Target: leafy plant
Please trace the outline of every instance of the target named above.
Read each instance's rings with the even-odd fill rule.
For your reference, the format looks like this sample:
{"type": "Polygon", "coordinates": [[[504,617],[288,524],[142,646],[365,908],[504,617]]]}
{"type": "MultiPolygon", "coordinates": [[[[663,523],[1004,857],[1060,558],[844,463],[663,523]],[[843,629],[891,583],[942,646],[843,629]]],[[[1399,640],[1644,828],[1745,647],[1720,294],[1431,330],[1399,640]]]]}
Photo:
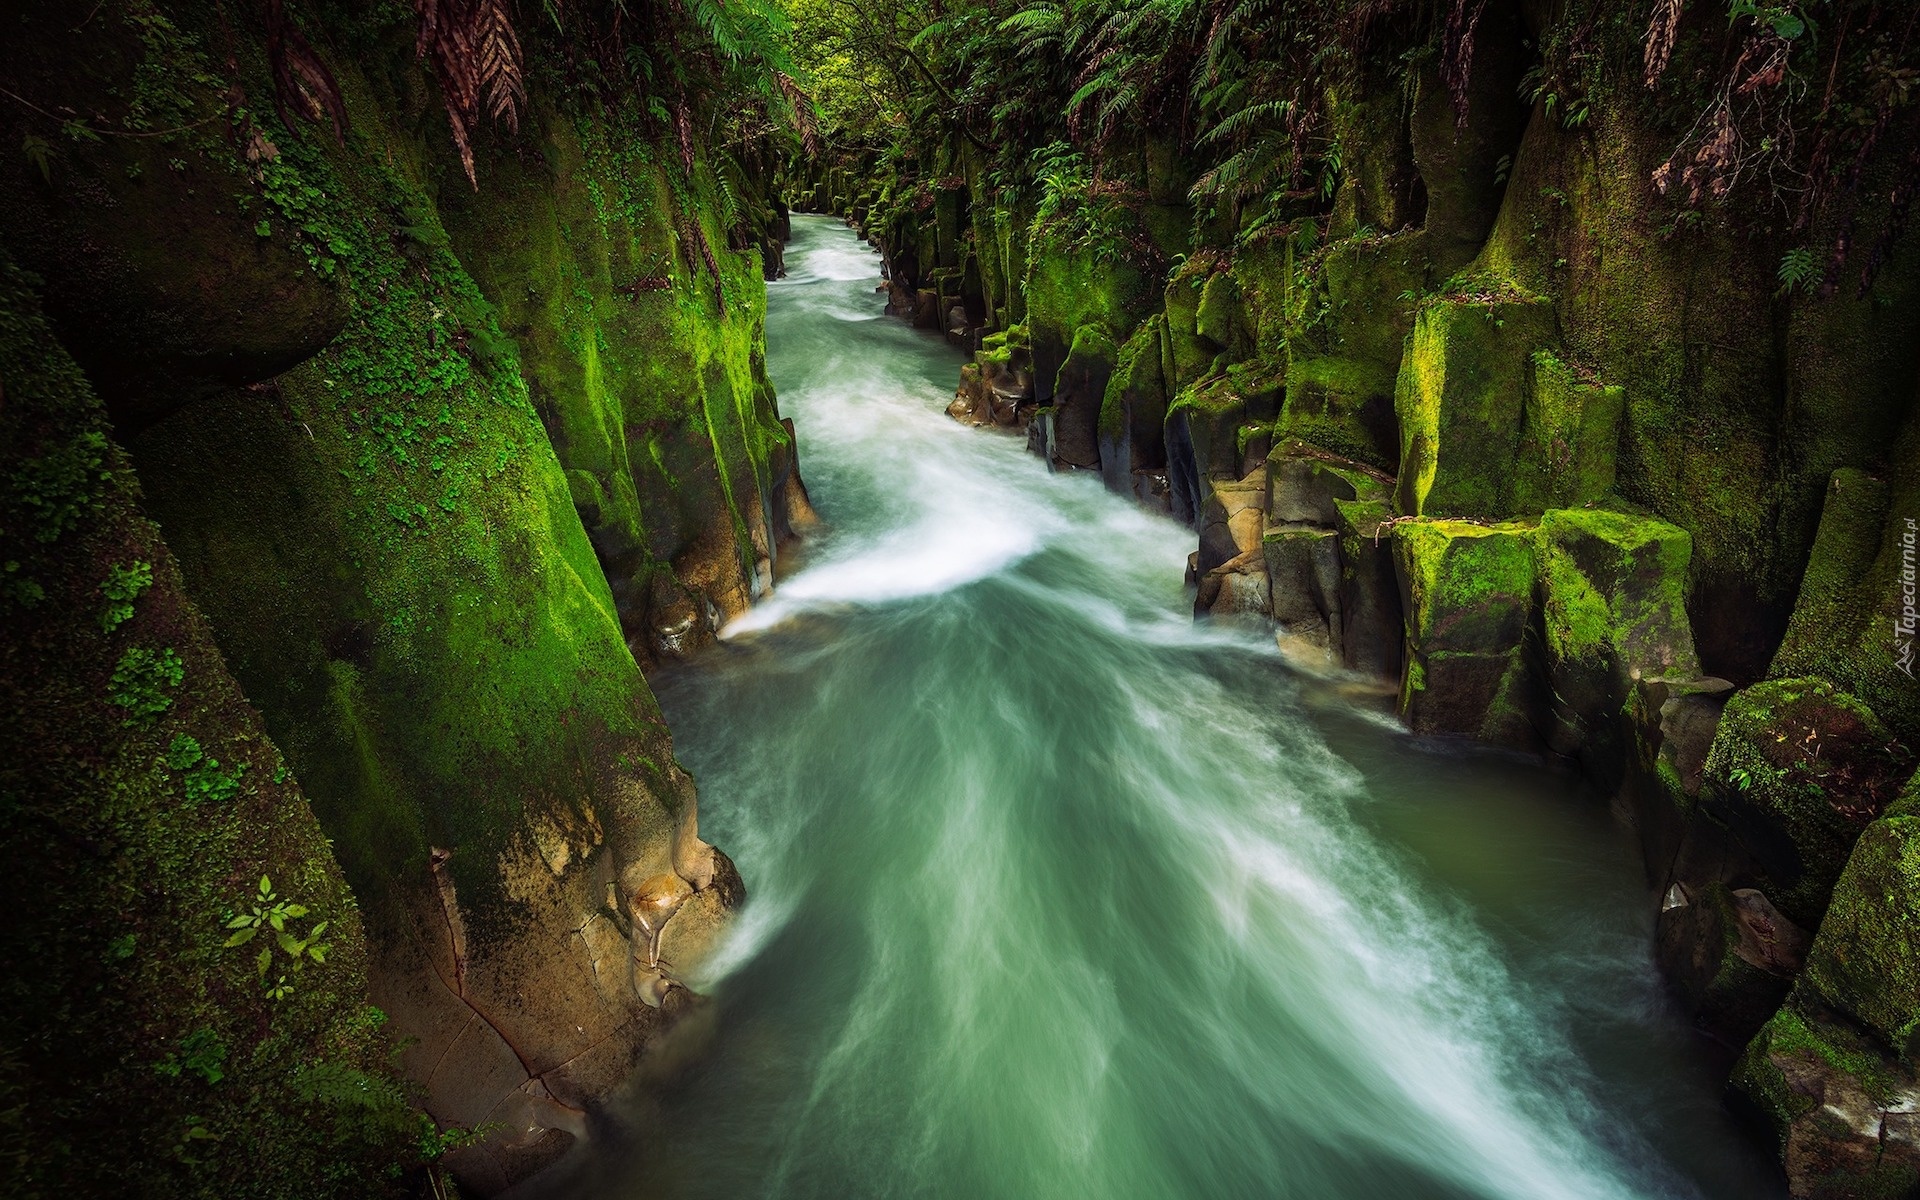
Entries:
{"type": "Polygon", "coordinates": [[[225,1077],[224,1064],[228,1055],[228,1047],[218,1033],[210,1028],[203,1028],[191,1033],[181,1040],[177,1051],[168,1056],[154,1067],[159,1074],[171,1078],[179,1078],[184,1073],[198,1074],[207,1084],[217,1084],[225,1077]]]}
{"type": "Polygon", "coordinates": [[[181,734],[174,738],[164,758],[171,769],[185,773],[184,784],[188,804],[195,807],[205,802],[223,803],[232,799],[238,792],[241,778],[245,771],[245,764],[236,764],[231,776],[220,771],[220,761],[207,755],[196,739],[189,735],[181,734]]]}
{"type": "Polygon", "coordinates": [[[1779,291],[1782,296],[1797,291],[1811,291],[1820,283],[1821,270],[1812,251],[1805,247],[1797,247],[1787,251],[1781,261],[1777,274],[1780,285],[1779,291]]]}
{"type": "Polygon", "coordinates": [[[156,651],[143,647],[132,647],[122,655],[111,677],[110,701],[128,710],[127,725],[147,723],[170,708],[174,701],[166,689],[179,687],[184,678],[184,665],[171,647],[156,651]]]}
{"type": "Polygon", "coordinates": [[[267,979],[273,960],[273,946],[262,948],[255,960],[256,972],[269,998],[277,1001],[291,994],[294,988],[287,975],[298,975],[308,963],[323,964],[331,948],[329,944],[320,940],[330,922],[319,921],[302,938],[290,924],[310,914],[304,905],[280,899],[267,875],[263,875],[249,909],[226,919],[225,928],[231,931],[224,944],[227,949],[242,946],[251,942],[264,931],[270,932],[279,948],[291,961],[290,966],[271,983],[267,979]]]}
{"type": "Polygon", "coordinates": [[[133,616],[134,602],[153,582],[151,563],[137,561],[126,566],[116,565],[109,568],[107,577],[99,587],[107,602],[100,619],[102,631],[110,633],[133,616]]]}

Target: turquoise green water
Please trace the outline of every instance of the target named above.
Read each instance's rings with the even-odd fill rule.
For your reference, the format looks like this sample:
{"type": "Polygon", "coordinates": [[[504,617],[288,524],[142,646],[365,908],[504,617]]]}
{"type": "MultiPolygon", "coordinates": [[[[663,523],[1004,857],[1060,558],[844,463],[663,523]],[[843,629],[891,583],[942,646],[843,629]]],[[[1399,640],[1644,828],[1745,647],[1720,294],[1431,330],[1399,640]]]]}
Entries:
{"type": "Polygon", "coordinates": [[[628,1101],[639,1138],[608,1137],[564,1182],[569,1197],[1487,1197],[1771,1197],[1781,1189],[1719,1109],[1717,1080],[1664,998],[1648,955],[1652,906],[1625,834],[1566,780],[1524,763],[1422,745],[1284,667],[1261,638],[1194,627],[1180,574],[1194,535],[1105,493],[1093,477],[1050,476],[1016,439],[964,429],[943,417],[960,357],[880,313],[876,259],[838,223],[797,217],[788,280],[772,286],[768,366],[802,438],[804,474],[829,529],[761,607],[696,664],[656,681],[683,759],[700,779],[703,832],[737,859],[751,894],[736,935],[703,981],[718,1021],[710,1053],[655,1099],[628,1101]]]}

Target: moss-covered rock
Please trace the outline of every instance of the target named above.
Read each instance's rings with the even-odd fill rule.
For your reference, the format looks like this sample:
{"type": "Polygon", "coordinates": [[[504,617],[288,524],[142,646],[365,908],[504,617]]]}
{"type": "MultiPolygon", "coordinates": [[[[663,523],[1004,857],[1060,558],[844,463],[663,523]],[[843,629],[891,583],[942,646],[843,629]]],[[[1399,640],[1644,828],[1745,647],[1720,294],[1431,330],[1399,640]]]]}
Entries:
{"type": "Polygon", "coordinates": [[[1342,625],[1341,660],[1347,668],[1377,679],[1401,682],[1404,663],[1404,619],[1394,561],[1391,506],[1384,500],[1334,500],[1337,517],[1335,524],[1340,540],[1341,577],[1339,591],[1342,625]]]}
{"type": "Polygon", "coordinates": [[[1625,760],[1619,718],[1635,679],[1643,676],[1686,679],[1699,675],[1685,603],[1692,540],[1683,530],[1653,518],[1596,509],[1546,511],[1538,526],[1542,666],[1552,697],[1552,722],[1547,743],[1558,753],[1580,756],[1609,793],[1625,760]]]}
{"type": "Polygon", "coordinates": [[[1545,349],[1533,353],[1527,386],[1523,428],[1507,496],[1509,511],[1526,512],[1595,504],[1614,490],[1619,427],[1625,404],[1624,388],[1606,385],[1545,349]]]}
{"type": "Polygon", "coordinates": [[[1401,368],[1395,398],[1401,438],[1397,506],[1408,515],[1496,516],[1515,511],[1508,501],[1526,406],[1528,373],[1534,351],[1557,341],[1551,306],[1541,297],[1502,287],[1487,291],[1439,299],[1421,307],[1401,368]]]}
{"type": "Polygon", "coordinates": [[[0,205],[8,244],[19,263],[48,281],[48,316],[100,391],[118,429],[131,431],[197,396],[267,378],[310,356],[339,332],[348,315],[340,279],[314,268],[298,231],[259,202],[256,179],[277,156],[274,127],[247,125],[248,139],[223,138],[226,104],[206,85],[211,57],[195,12],[165,13],[146,7],[114,13],[71,36],[52,28],[67,17],[56,4],[14,4],[0,21],[0,66],[15,93],[35,97],[38,109],[86,115],[68,127],[19,102],[0,113],[0,134],[15,152],[0,157],[0,205]],[[100,137],[91,124],[125,120],[114,136],[100,137]],[[42,146],[42,168],[20,148],[42,146]]]}
{"type": "Polygon", "coordinates": [[[1808,961],[1802,987],[1864,1027],[1890,1052],[1911,1058],[1920,1047],[1913,1036],[1920,1030],[1920,811],[1920,788],[1909,788],[1907,803],[1869,826],[1855,845],[1835,890],[1808,961]]]}
{"type": "Polygon", "coordinates": [[[1533,528],[1522,524],[1483,525],[1457,521],[1425,519],[1398,522],[1392,526],[1393,549],[1407,634],[1406,661],[1399,710],[1416,732],[1470,734],[1510,745],[1533,746],[1537,698],[1521,641],[1533,610],[1536,553],[1533,528]]]}
{"type": "Polygon", "coordinates": [[[1828,486],[1825,506],[1787,631],[1768,671],[1774,677],[1818,672],[1868,703],[1902,741],[1920,741],[1920,691],[1911,674],[1920,651],[1920,587],[1916,587],[1914,562],[1920,561],[1920,415],[1910,421],[1897,466],[1880,479],[1858,470],[1836,470],[1828,486]]]}
{"type": "Polygon", "coordinates": [[[770,584],[778,548],[768,529],[786,519],[769,476],[770,457],[786,442],[761,362],[764,290],[753,254],[727,250],[715,183],[702,170],[685,179],[678,159],[650,146],[633,111],[564,114],[541,105],[523,121],[523,137],[543,148],[539,157],[484,145],[479,166],[489,179],[484,195],[449,189],[439,204],[453,248],[516,344],[531,397],[564,467],[594,474],[607,500],[586,527],[629,643],[647,660],[685,651],[712,634],[711,612],[721,621],[737,615],[770,584]],[[693,631],[666,641],[692,615],[693,631]],[[710,249],[717,278],[699,246],[710,249]]]}
{"type": "Polygon", "coordinates": [[[1056,376],[1053,407],[1054,455],[1066,464],[1083,469],[1100,468],[1099,424],[1101,408],[1116,367],[1117,350],[1115,341],[1100,324],[1088,324],[1075,331],[1069,353],[1056,376]]]}
{"type": "Polygon", "coordinates": [[[415,1162],[422,1125],[388,1064],[384,1014],[368,1005],[368,948],[358,908],[299,781],[229,670],[158,529],[139,511],[139,488],[124,452],[109,439],[106,411],[44,318],[30,277],[0,252],[0,564],[0,846],[6,857],[0,955],[13,967],[1,978],[0,1149],[12,1193],[25,1197],[133,1194],[161,1198],[233,1193],[282,1198],[398,1194],[400,1169],[415,1162]],[[301,953],[253,930],[256,911],[276,912],[301,953]]]}
{"type": "Polygon", "coordinates": [[[1866,705],[1823,679],[1801,678],[1762,682],[1740,691],[1728,703],[1706,763],[1706,804],[1752,857],[1769,897],[1792,919],[1810,928],[1818,924],[1858,836],[1892,801],[1911,769],[1911,757],[1866,705]]]}
{"type": "MultiPolygon", "coordinates": [[[[182,71],[195,105],[239,123],[235,140],[187,138],[171,147],[187,174],[226,179],[234,146],[273,146],[247,165],[244,192],[211,187],[197,197],[209,210],[236,204],[345,297],[346,324],[320,353],[251,386],[189,396],[131,446],[147,496],[223,654],[301,781],[364,915],[370,990],[408,1046],[403,1058],[434,1118],[455,1126],[499,1125],[493,1137],[454,1160],[468,1183],[495,1190],[548,1162],[582,1129],[577,1111],[613,1089],[666,1018],[657,1006],[668,983],[636,953],[629,935],[642,903],[658,918],[713,884],[716,855],[698,839],[693,794],[624,638],[613,596],[579,513],[629,503],[634,479],[582,455],[570,480],[554,452],[528,383],[585,397],[592,418],[616,413],[596,391],[619,372],[602,334],[634,335],[570,289],[595,282],[579,263],[532,262],[555,245],[556,218],[508,198],[540,219],[489,234],[484,219],[447,199],[468,186],[439,126],[422,133],[411,94],[410,36],[400,9],[344,33],[356,53],[333,60],[353,135],[342,144],[311,126],[290,129],[230,110],[227,71],[252,95],[273,94],[262,29],[189,6],[170,23],[201,50],[219,36],[236,65],[182,71]],[[487,266],[516,287],[507,330],[446,231],[441,205],[460,214],[466,251],[492,235],[523,243],[489,256],[487,266]]],[[[744,355],[700,363],[706,414],[701,433],[655,459],[662,472],[711,470],[721,494],[740,478],[725,457],[752,413],[768,441],[786,441],[744,355]]],[[[731,256],[726,280],[748,290],[727,300],[752,330],[760,281],[751,255],[731,256]]],[[[711,277],[692,286],[697,248],[680,246],[685,303],[720,307],[711,277]]],[[[111,261],[143,228],[105,223],[89,253],[111,261]]],[[[74,312],[86,312],[97,276],[76,271],[54,284],[74,312]]],[[[277,313],[271,292],[250,294],[263,322],[304,320],[299,295],[277,313]]],[[[275,763],[214,745],[200,734],[204,757],[275,771],[275,763]]],[[[546,116],[541,144],[563,165],[574,151],[546,116]]],[[[273,879],[320,891],[318,866],[273,879]]],[[[162,241],[142,254],[199,253],[193,241],[162,241]]],[[[263,237],[210,218],[203,235],[263,237]]],[[[175,378],[158,363],[148,386],[165,393],[175,378]]],[[[690,310],[683,326],[652,327],[675,339],[702,319],[690,310]]],[[[658,178],[634,171],[624,183],[644,190],[658,178]]],[[[750,542],[759,499],[743,514],[750,542]]],[[[501,158],[479,133],[482,161],[501,158]]],[[[201,771],[183,750],[176,771],[201,771]]],[[[714,494],[687,487],[696,508],[714,494]]],[[[218,305],[194,319],[217,326],[218,305]]]]}
{"type": "Polygon", "coordinates": [[[1287,433],[1390,472],[1397,469],[1401,448],[1393,401],[1405,343],[1414,321],[1414,297],[1427,291],[1428,272],[1422,232],[1409,230],[1389,236],[1356,236],[1333,242],[1303,257],[1289,249],[1284,261],[1262,269],[1258,285],[1246,281],[1260,260],[1244,257],[1235,267],[1249,296],[1282,294],[1281,302],[1266,309],[1259,340],[1270,354],[1283,345],[1288,389],[1280,427],[1287,433]]]}
{"type": "Polygon", "coordinates": [[[1796,1001],[1784,1006],[1749,1044],[1730,1080],[1736,1095],[1772,1134],[1795,1200],[1849,1200],[1911,1196],[1920,1185],[1920,1092],[1909,1065],[1888,1059],[1847,1025],[1804,1011],[1796,1001]]]}
{"type": "Polygon", "coordinates": [[[1157,314],[1142,325],[1119,350],[1118,361],[1103,396],[1099,426],[1100,464],[1108,488],[1123,494],[1136,494],[1135,476],[1142,472],[1163,474],[1166,462],[1164,424],[1169,395],[1162,370],[1165,317],[1157,314]]]}
{"type": "Polygon", "coordinates": [[[1715,881],[1689,887],[1679,883],[1670,889],[1662,907],[1657,930],[1658,956],[1666,975],[1693,1016],[1697,1026],[1717,1040],[1736,1049],[1744,1047],[1781,1006],[1806,956],[1810,936],[1778,912],[1761,892],[1753,889],[1731,889],[1715,881]]]}

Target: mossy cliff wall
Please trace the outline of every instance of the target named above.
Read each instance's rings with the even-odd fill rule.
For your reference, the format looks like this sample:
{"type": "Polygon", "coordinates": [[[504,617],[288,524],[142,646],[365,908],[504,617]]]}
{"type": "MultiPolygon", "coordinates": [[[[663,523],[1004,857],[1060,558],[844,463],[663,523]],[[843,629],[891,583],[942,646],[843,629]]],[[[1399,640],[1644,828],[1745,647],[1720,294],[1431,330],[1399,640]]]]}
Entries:
{"type": "Polygon", "coordinates": [[[979,424],[1022,425],[1054,469],[1098,469],[1108,485],[1195,525],[1196,615],[1276,626],[1283,648],[1306,669],[1372,676],[1416,731],[1481,738],[1575,762],[1639,834],[1659,903],[1659,956],[1704,1033],[1745,1054],[1733,1096],[1778,1139],[1796,1195],[1911,1194],[1920,1170],[1906,1115],[1916,1094],[1909,939],[1862,899],[1873,888],[1893,903],[1916,883],[1891,801],[1913,770],[1920,720],[1907,608],[1920,499],[1920,253],[1910,237],[1861,252],[1870,232],[1902,228],[1913,142],[1897,120],[1849,170],[1819,165],[1855,203],[1816,208],[1805,224],[1766,190],[1689,193],[1685,171],[1713,156],[1689,132],[1726,69],[1724,19],[1691,5],[1659,88],[1643,83],[1644,14],[1606,5],[1493,2],[1466,47],[1469,86],[1451,96],[1436,39],[1412,27],[1321,82],[1332,192],[1299,189],[1241,208],[1200,197],[1186,221],[1162,215],[1206,162],[1104,149],[1099,181],[1062,196],[1059,170],[1023,196],[956,169],[940,185],[976,231],[948,251],[907,196],[934,195],[925,152],[817,171],[812,203],[849,214],[883,248],[895,273],[933,244],[946,270],[920,320],[977,349],[951,412],[979,424]],[[1854,257],[1822,287],[1819,267],[1851,243],[1854,257]],[[990,264],[1020,261],[1002,299],[990,264]],[[1858,288],[1863,259],[1878,264],[1870,289],[1858,288]],[[1095,388],[1093,437],[1079,422],[1095,388]]]}
{"type": "Polygon", "coordinates": [[[5,108],[9,143],[35,149],[0,159],[6,252],[8,479],[20,494],[7,523],[9,712],[7,826],[15,860],[49,868],[15,872],[17,962],[42,963],[9,1010],[8,1106],[21,1100],[18,1151],[50,1185],[127,1163],[100,1140],[134,1130],[154,1148],[141,1194],[194,1194],[217,1178],[227,1194],[365,1194],[430,1150],[401,1103],[415,1098],[440,1129],[489,1131],[442,1160],[467,1186],[492,1192],[543,1167],[588,1132],[589,1113],[697,1000],[668,973],[692,968],[742,894],[731,863],[699,839],[693,783],[679,767],[640,665],[691,648],[768,586],[779,542],[804,499],[761,361],[762,261],[729,218],[708,165],[619,102],[597,102],[562,81],[559,52],[528,41],[528,100],[520,132],[476,128],[477,191],[462,174],[431,79],[414,60],[412,14],[387,5],[320,10],[303,28],[343,98],[344,128],[276,117],[266,29],[232,9],[184,3],[111,9],[80,26],[59,6],[23,5],[7,15],[0,69],[31,106],[5,108]],[[328,927],[333,952],[272,1001],[253,969],[255,947],[223,949],[227,908],[246,913],[262,877],[328,927]],[[116,657],[135,648],[178,653],[158,668],[169,709],[151,723],[123,729],[110,706],[116,657]],[[103,633],[96,590],[121,560],[151,563],[154,581],[123,628],[103,633]],[[34,480],[100,495],[44,545],[28,522],[60,508],[34,480]],[[79,1101],[103,1090],[151,1108],[120,1126],[79,1101]],[[185,1056],[219,1042],[227,1078],[208,1080],[185,1056]],[[99,1025],[97,1045],[61,1047],[99,1025]]]}

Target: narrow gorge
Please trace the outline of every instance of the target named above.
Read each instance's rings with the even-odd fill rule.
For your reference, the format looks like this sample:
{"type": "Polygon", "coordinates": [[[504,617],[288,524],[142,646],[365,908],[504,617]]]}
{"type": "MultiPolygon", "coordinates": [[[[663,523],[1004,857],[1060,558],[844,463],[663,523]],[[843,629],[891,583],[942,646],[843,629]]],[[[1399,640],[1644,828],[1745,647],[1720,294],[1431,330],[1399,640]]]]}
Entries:
{"type": "Polygon", "coordinates": [[[1919,686],[1912,679],[1920,484],[1920,259],[1906,228],[1920,174],[1920,14],[1869,0],[1174,0],[1006,3],[936,0],[109,0],[75,7],[25,0],[0,15],[0,817],[7,849],[0,1160],[16,1196],[1161,1196],[1882,1198],[1920,1196],[1919,686]]]}

